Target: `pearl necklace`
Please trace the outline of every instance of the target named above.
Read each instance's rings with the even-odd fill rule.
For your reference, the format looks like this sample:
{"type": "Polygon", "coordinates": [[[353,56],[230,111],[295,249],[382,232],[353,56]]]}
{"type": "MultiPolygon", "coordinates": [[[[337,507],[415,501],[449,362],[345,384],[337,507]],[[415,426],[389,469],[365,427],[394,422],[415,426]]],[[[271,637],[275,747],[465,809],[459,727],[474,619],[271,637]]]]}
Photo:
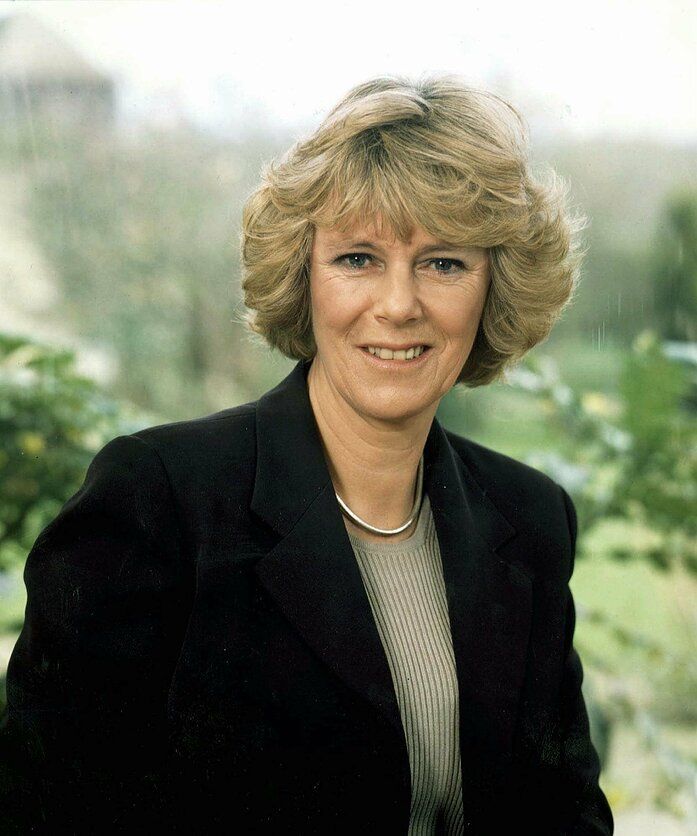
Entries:
{"type": "Polygon", "coordinates": [[[412,524],[418,513],[420,508],[422,496],[423,474],[423,455],[419,462],[417,474],[417,481],[415,498],[410,517],[406,523],[395,529],[388,530],[375,527],[364,521],[349,508],[336,491],[335,492],[336,497],[342,509],[349,518],[353,520],[356,524],[373,533],[383,535],[391,535],[400,533],[405,530],[412,524]]]}

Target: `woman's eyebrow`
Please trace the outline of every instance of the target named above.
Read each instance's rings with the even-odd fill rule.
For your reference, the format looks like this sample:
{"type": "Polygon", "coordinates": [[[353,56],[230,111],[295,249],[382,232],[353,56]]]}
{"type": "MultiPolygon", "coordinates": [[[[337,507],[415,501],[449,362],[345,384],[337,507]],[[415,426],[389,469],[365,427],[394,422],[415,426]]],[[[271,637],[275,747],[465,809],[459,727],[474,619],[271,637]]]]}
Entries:
{"type": "Polygon", "coordinates": [[[369,241],[355,241],[351,239],[345,239],[332,243],[330,246],[341,249],[346,248],[357,248],[359,247],[376,249],[379,248],[377,244],[369,241]]]}
{"type": "Polygon", "coordinates": [[[446,250],[463,252],[475,249],[470,245],[461,245],[445,242],[435,244],[425,247],[420,251],[423,253],[446,250]]]}

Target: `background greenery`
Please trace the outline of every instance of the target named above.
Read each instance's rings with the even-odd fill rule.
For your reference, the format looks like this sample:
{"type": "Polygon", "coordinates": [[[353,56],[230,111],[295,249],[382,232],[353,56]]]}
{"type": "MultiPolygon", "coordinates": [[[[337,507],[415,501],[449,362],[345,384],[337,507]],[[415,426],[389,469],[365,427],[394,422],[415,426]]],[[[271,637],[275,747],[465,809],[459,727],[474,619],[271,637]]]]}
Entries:
{"type": "MultiPolygon", "coordinates": [[[[602,783],[615,811],[649,800],[687,823],[697,821],[697,604],[697,150],[597,141],[537,146],[535,165],[552,164],[571,182],[573,200],[589,215],[589,254],[575,300],[546,344],[536,348],[506,382],[474,391],[455,389],[440,404],[438,416],[449,428],[548,472],[571,492],[580,517],[576,569],[572,582],[578,610],[577,645],[586,669],[585,690],[603,768],[602,783]]],[[[57,304],[43,314],[44,323],[68,330],[86,353],[97,349],[112,358],[115,375],[99,382],[78,373],[75,354],[25,333],[0,335],[0,646],[6,661],[23,621],[22,565],[37,534],[80,484],[92,455],[112,436],[163,421],[193,417],[256,398],[290,370],[292,362],[268,352],[242,330],[237,248],[241,207],[265,159],[286,147],[293,138],[256,136],[239,143],[215,141],[190,129],[148,133],[132,140],[45,131],[37,124],[31,133],[0,137],[0,178],[15,189],[23,223],[59,291],[57,304]]]]}

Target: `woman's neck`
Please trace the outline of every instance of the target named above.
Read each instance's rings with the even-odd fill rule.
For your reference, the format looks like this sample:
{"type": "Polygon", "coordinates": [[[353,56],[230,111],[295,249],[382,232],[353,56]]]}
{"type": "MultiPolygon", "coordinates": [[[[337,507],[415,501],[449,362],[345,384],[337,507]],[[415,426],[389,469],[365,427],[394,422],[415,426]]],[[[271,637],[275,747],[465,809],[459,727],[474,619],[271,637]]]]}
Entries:
{"type": "MultiPolygon", "coordinates": [[[[354,513],[373,526],[386,529],[398,528],[409,518],[413,507],[418,465],[424,448],[433,417],[426,415],[404,426],[391,425],[372,420],[358,414],[345,400],[336,396],[331,387],[323,383],[321,374],[313,373],[314,362],[308,373],[308,392],[319,431],[328,468],[335,490],[354,513]]],[[[348,521],[347,528],[364,539],[372,542],[405,539],[413,532],[416,521],[400,535],[374,535],[348,521]]]]}

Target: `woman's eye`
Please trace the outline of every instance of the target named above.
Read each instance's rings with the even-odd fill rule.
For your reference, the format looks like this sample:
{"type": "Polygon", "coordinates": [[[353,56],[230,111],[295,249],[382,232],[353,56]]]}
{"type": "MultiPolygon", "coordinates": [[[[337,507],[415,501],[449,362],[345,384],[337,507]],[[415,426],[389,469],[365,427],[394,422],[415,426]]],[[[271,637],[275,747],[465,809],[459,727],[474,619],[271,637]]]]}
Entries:
{"type": "Polygon", "coordinates": [[[459,260],[447,258],[437,258],[430,260],[429,264],[437,264],[442,266],[446,269],[436,269],[437,272],[448,274],[460,271],[465,269],[465,266],[463,262],[459,260]],[[456,270],[450,269],[449,268],[454,265],[458,266],[456,270]]]}
{"type": "Polygon", "coordinates": [[[360,269],[366,265],[363,263],[358,263],[365,259],[370,259],[369,255],[365,253],[351,253],[338,257],[338,263],[344,263],[351,268],[360,269]]]}

